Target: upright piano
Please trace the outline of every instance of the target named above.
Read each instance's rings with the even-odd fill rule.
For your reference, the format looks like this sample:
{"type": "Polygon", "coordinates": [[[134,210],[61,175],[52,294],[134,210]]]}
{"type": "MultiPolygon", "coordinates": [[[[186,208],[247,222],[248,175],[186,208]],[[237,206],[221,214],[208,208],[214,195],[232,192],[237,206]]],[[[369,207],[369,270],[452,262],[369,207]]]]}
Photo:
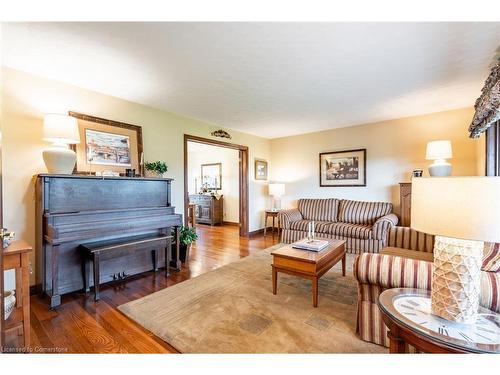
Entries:
{"type": "MultiPolygon", "coordinates": [[[[40,292],[49,295],[51,309],[60,305],[62,294],[83,290],[84,286],[84,279],[82,275],[82,256],[79,246],[87,242],[125,239],[129,237],[143,235],[168,235],[173,232],[178,237],[178,229],[182,224],[182,215],[175,213],[175,209],[171,204],[171,187],[172,179],[155,178],[103,177],[76,175],[65,175],[39,174],[36,180],[36,274],[37,286],[40,292]]],[[[117,259],[109,259],[100,264],[101,283],[112,281],[115,274],[133,275],[151,270],[151,258],[147,251],[138,251],[117,259]]],[[[158,266],[168,268],[164,253],[159,251],[158,266]]],[[[177,248],[177,258],[172,261],[174,267],[180,269],[179,252],[177,248]]],[[[93,278],[89,284],[93,286],[93,278]]]]}

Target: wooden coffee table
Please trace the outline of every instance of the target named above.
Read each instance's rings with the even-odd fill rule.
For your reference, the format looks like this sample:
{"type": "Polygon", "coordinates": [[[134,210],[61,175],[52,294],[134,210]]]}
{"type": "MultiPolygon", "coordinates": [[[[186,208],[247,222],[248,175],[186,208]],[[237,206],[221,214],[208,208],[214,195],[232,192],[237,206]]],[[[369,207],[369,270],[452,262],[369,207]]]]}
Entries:
{"type": "Polygon", "coordinates": [[[345,277],[346,259],[345,240],[340,240],[324,238],[317,238],[328,241],[331,245],[319,252],[296,249],[290,244],[272,252],[273,259],[272,270],[273,294],[277,295],[277,274],[280,272],[300,277],[310,279],[312,282],[313,306],[317,308],[318,302],[318,279],[342,259],[342,273],[345,277]]]}

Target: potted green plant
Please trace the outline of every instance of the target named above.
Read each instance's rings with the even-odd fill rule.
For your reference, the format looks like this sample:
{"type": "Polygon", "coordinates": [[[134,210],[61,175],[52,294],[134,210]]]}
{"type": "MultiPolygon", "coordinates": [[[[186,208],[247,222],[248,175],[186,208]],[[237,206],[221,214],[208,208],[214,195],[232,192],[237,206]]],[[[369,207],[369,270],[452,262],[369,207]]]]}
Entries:
{"type": "Polygon", "coordinates": [[[168,167],[165,162],[161,161],[156,161],[152,162],[145,162],[144,166],[146,170],[146,174],[149,174],[150,176],[159,177],[164,177],[164,174],[168,171],[168,167]]]}
{"type": "MultiPolygon", "coordinates": [[[[179,239],[180,237],[180,242],[179,246],[180,250],[180,254],[179,259],[180,257],[181,262],[186,263],[189,259],[189,253],[191,245],[194,241],[198,239],[198,236],[194,227],[193,228],[185,226],[181,226],[179,230],[180,230],[179,239]]],[[[174,257],[176,257],[176,247],[172,245],[172,252],[174,257]]]]}

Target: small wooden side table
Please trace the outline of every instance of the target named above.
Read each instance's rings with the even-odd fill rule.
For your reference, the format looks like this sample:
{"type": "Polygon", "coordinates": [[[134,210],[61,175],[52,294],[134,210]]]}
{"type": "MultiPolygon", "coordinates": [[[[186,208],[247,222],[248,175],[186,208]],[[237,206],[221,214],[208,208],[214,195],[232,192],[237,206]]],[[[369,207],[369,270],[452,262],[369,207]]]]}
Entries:
{"type": "Polygon", "coordinates": [[[24,347],[30,346],[30,293],[29,276],[30,270],[29,257],[29,253],[32,252],[32,247],[26,242],[22,240],[16,240],[3,250],[3,270],[9,270],[14,269],[16,272],[16,306],[9,318],[5,322],[5,331],[22,328],[23,334],[24,347]]]}
{"type": "Polygon", "coordinates": [[[386,290],[380,294],[378,303],[382,317],[388,329],[388,336],[390,340],[390,353],[406,353],[406,343],[425,353],[492,353],[500,354],[500,314],[480,307],[478,313],[478,317],[475,323],[465,324],[448,321],[431,313],[431,295],[429,291],[415,289],[395,288],[386,290]]]}
{"type": "Polygon", "coordinates": [[[275,227],[276,228],[277,228],[278,236],[280,232],[280,220],[278,214],[279,214],[279,210],[266,210],[265,213],[265,221],[264,232],[264,236],[266,236],[267,230],[267,226],[268,218],[272,216],[272,233],[274,234],[275,227]],[[275,225],[275,219],[277,222],[277,227],[275,225]]]}
{"type": "Polygon", "coordinates": [[[195,203],[189,203],[188,206],[188,225],[194,228],[195,226],[196,228],[196,208],[197,204],[195,203]]]}

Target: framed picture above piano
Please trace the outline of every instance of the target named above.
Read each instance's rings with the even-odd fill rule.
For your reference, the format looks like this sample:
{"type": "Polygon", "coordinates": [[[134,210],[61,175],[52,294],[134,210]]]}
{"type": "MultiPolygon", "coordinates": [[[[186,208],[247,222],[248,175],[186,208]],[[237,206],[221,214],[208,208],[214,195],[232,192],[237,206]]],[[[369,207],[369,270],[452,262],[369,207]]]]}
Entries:
{"type": "Polygon", "coordinates": [[[78,123],[81,142],[73,147],[77,155],[77,161],[74,173],[81,174],[94,174],[97,172],[110,171],[125,174],[126,169],[135,169],[135,173],[139,175],[144,175],[142,161],[143,157],[142,126],[128,124],[70,111],[69,115],[78,119],[78,123]]]}

